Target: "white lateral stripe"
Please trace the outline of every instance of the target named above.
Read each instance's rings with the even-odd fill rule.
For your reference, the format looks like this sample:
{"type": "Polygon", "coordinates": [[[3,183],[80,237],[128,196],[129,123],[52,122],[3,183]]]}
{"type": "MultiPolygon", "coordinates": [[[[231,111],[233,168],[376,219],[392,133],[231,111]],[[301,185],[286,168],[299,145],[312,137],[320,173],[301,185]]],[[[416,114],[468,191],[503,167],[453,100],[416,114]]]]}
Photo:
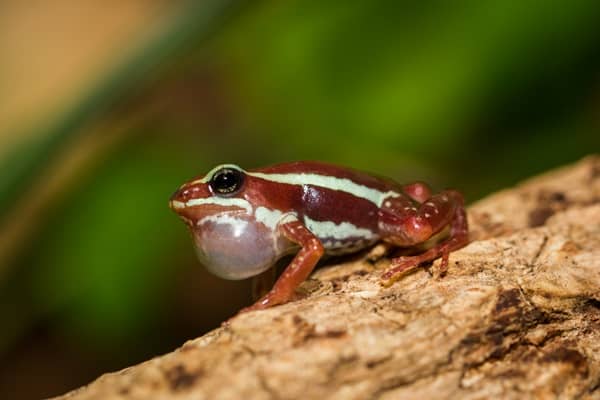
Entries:
{"type": "Polygon", "coordinates": [[[248,175],[270,181],[275,182],[293,185],[312,185],[348,193],[360,198],[370,201],[380,208],[384,199],[388,197],[396,197],[400,195],[392,191],[384,192],[361,185],[354,182],[349,179],[315,174],[298,173],[282,174],[277,174],[254,172],[247,172],[248,175]]]}
{"type": "Polygon", "coordinates": [[[236,218],[229,215],[225,213],[220,214],[207,216],[197,222],[197,227],[207,222],[212,222],[218,224],[230,225],[233,231],[233,236],[237,238],[244,234],[245,230],[248,225],[248,221],[236,218]]]}
{"type": "Polygon", "coordinates": [[[175,208],[176,209],[182,209],[186,207],[186,205],[185,203],[180,201],[172,200],[170,203],[171,207],[175,208]]]}
{"type": "Polygon", "coordinates": [[[184,204],[184,207],[188,207],[208,204],[224,206],[235,206],[244,209],[249,214],[251,214],[253,209],[252,205],[247,201],[243,199],[237,198],[225,198],[214,196],[209,198],[205,198],[191,199],[184,204]]]}
{"type": "Polygon", "coordinates": [[[272,230],[275,230],[276,227],[284,214],[278,210],[272,210],[262,206],[259,207],[255,209],[255,219],[259,222],[263,224],[272,230]]]}
{"type": "Polygon", "coordinates": [[[353,237],[369,240],[376,239],[375,233],[368,229],[364,228],[360,228],[349,222],[342,222],[338,225],[331,221],[316,221],[304,215],[304,223],[309,230],[319,238],[332,238],[338,240],[342,240],[353,237]]]}
{"type": "Polygon", "coordinates": [[[224,213],[219,214],[206,216],[197,222],[197,225],[200,225],[206,222],[211,222],[219,224],[238,225],[244,227],[248,225],[248,221],[241,219],[236,218],[228,214],[224,213]]]}

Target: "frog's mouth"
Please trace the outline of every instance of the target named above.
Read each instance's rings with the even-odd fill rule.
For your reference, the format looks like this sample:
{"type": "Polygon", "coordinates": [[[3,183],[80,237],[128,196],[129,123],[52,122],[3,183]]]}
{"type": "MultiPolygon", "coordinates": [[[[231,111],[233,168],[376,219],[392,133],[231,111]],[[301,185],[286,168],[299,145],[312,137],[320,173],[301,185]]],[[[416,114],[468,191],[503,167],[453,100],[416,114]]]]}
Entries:
{"type": "Polygon", "coordinates": [[[219,219],[224,219],[231,218],[234,216],[246,215],[246,210],[242,208],[233,206],[226,206],[215,204],[204,204],[200,205],[182,206],[176,203],[170,202],[171,207],[190,228],[194,229],[204,224],[205,221],[216,221],[219,219]]]}

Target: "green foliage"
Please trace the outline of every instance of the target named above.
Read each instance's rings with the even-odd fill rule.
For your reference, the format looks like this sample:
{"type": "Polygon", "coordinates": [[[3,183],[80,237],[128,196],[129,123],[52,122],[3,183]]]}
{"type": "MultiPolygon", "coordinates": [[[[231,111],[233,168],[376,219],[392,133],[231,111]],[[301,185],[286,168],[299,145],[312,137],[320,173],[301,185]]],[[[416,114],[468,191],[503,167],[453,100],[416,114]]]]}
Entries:
{"type": "Polygon", "coordinates": [[[520,87],[541,73],[545,76],[567,65],[598,42],[592,31],[600,6],[594,1],[580,1],[543,7],[537,2],[485,2],[438,3],[410,7],[401,2],[337,2],[295,2],[275,5],[269,1],[257,9],[231,32],[220,51],[240,65],[237,69],[244,79],[246,102],[254,107],[249,113],[271,123],[270,135],[281,137],[283,133],[294,148],[326,156],[335,147],[335,155],[357,146],[365,150],[365,158],[373,158],[381,147],[391,147],[398,155],[414,153],[445,158],[449,152],[464,153],[473,134],[468,125],[493,111],[498,99],[521,92],[520,87]],[[326,145],[315,147],[315,139],[326,145]]]}
{"type": "Polygon", "coordinates": [[[75,329],[80,340],[100,343],[110,338],[134,337],[155,318],[160,315],[168,298],[170,276],[179,272],[171,267],[169,254],[189,240],[179,223],[167,206],[168,197],[177,186],[178,172],[170,162],[176,157],[168,152],[169,148],[152,143],[126,147],[114,155],[88,180],[71,195],[64,210],[49,220],[42,235],[42,239],[31,264],[36,271],[33,283],[32,294],[45,313],[58,313],[68,325],[64,329],[75,329]]]}

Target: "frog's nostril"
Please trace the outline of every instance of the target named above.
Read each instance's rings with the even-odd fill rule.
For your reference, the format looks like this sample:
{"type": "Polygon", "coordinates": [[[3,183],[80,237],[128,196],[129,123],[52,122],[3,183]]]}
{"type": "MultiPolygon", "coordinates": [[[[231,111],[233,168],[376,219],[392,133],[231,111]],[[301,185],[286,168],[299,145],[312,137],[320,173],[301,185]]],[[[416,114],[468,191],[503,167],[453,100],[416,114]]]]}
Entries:
{"type": "Polygon", "coordinates": [[[181,195],[181,191],[182,190],[178,189],[171,195],[170,200],[171,201],[180,201],[182,200],[181,195]]]}
{"type": "Polygon", "coordinates": [[[182,202],[184,203],[193,198],[197,197],[198,193],[200,192],[200,188],[196,186],[190,186],[186,187],[184,186],[174,192],[170,199],[171,202],[176,201],[182,202]]]}

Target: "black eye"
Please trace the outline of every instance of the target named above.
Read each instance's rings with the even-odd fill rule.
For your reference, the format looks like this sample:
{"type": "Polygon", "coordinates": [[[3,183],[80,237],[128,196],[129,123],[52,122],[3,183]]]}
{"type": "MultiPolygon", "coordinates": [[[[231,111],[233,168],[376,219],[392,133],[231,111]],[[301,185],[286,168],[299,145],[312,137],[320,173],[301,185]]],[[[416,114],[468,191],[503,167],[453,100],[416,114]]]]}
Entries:
{"type": "Polygon", "coordinates": [[[227,195],[228,194],[232,194],[241,188],[243,181],[244,177],[243,172],[232,168],[225,167],[215,172],[210,180],[209,185],[214,193],[227,195]]]}

